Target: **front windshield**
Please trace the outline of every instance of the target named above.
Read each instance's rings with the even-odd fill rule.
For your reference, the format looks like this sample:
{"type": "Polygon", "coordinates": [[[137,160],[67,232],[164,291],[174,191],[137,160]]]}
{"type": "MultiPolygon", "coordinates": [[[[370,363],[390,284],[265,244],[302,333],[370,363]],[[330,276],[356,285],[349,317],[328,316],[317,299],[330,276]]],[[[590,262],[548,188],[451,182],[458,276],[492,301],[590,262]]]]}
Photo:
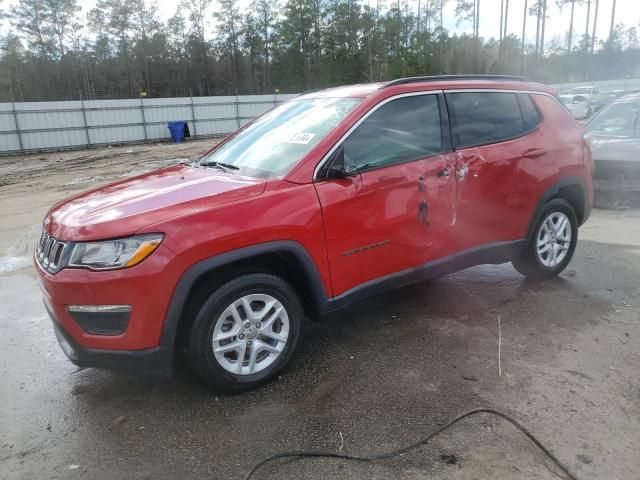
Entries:
{"type": "Polygon", "coordinates": [[[624,102],[622,103],[616,103],[609,106],[593,119],[588,125],[588,131],[596,134],[623,137],[629,137],[636,136],[638,117],[640,110],[640,102],[624,102]]]}
{"type": "Polygon", "coordinates": [[[358,98],[306,98],[287,102],[266,113],[225,143],[200,159],[199,166],[217,166],[242,175],[265,178],[276,177],[284,175],[330,132],[362,100],[358,98]]]}

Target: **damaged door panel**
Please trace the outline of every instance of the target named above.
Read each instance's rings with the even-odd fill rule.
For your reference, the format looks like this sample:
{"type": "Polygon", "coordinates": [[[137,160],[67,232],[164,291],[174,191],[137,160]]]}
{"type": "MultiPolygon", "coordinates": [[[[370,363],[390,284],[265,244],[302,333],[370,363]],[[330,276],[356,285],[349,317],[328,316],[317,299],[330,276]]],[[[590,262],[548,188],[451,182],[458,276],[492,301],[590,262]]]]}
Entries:
{"type": "Polygon", "coordinates": [[[539,128],[540,117],[529,95],[509,92],[476,92],[447,92],[447,102],[450,110],[453,142],[456,149],[458,186],[457,194],[458,218],[456,233],[457,248],[466,249],[489,243],[522,238],[529,216],[524,214],[538,200],[534,197],[539,188],[539,178],[531,173],[540,171],[553,153],[547,151],[544,136],[539,128]]]}
{"type": "Polygon", "coordinates": [[[441,93],[409,95],[384,102],[342,141],[345,169],[356,173],[348,180],[328,179],[315,183],[322,207],[328,255],[334,294],[338,295],[364,282],[438,258],[454,251],[449,231],[455,222],[456,158],[451,149],[448,134],[448,123],[442,123],[443,100],[441,93]]]}

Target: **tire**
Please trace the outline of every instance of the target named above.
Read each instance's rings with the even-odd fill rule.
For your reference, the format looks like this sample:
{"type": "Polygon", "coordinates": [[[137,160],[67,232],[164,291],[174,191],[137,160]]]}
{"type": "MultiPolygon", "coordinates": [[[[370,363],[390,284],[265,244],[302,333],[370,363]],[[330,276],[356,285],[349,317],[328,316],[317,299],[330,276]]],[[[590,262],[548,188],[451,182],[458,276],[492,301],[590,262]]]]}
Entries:
{"type": "Polygon", "coordinates": [[[531,280],[546,280],[557,276],[564,270],[571,260],[577,244],[578,234],[578,222],[574,211],[568,202],[562,199],[552,199],[547,203],[539,220],[535,227],[534,233],[525,249],[520,256],[514,259],[512,263],[516,270],[531,280]],[[561,227],[565,219],[568,227],[561,227]],[[552,223],[547,223],[550,218],[552,223]]]}
{"type": "Polygon", "coordinates": [[[205,382],[218,391],[237,392],[252,389],[269,381],[289,362],[298,344],[304,321],[304,313],[299,297],[293,288],[281,278],[265,273],[254,273],[239,276],[213,291],[205,301],[197,314],[188,339],[188,355],[192,368],[205,382]]]}

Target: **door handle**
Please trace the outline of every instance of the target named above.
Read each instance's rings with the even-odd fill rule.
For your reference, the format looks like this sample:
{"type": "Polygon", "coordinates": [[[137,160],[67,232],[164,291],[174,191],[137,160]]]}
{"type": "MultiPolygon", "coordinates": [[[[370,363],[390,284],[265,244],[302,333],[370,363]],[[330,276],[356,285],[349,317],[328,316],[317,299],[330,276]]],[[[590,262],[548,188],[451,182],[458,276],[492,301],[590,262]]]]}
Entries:
{"type": "Polygon", "coordinates": [[[450,172],[448,168],[444,168],[444,169],[437,172],[437,176],[440,177],[448,177],[450,174],[450,172]]]}
{"type": "Polygon", "coordinates": [[[527,158],[537,158],[542,156],[546,154],[547,150],[543,148],[532,148],[522,153],[522,157],[527,158]]]}

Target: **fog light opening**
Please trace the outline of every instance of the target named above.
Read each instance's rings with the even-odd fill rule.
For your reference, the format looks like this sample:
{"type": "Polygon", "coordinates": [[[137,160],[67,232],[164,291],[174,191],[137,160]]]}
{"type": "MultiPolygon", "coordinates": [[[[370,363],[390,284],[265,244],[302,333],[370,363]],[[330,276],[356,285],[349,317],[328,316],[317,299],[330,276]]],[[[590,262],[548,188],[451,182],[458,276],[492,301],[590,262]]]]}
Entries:
{"type": "Polygon", "coordinates": [[[127,305],[68,305],[67,309],[70,315],[81,328],[87,333],[94,335],[119,335],[125,332],[127,328],[131,311],[131,306],[127,305]]]}

